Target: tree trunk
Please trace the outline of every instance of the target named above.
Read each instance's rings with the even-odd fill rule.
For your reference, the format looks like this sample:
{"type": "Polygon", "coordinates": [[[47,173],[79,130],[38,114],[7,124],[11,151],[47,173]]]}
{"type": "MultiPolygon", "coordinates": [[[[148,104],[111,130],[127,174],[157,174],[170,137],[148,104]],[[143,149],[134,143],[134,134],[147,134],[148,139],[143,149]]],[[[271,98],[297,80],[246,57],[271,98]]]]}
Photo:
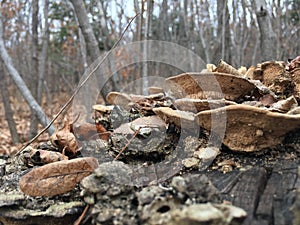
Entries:
{"type": "MultiPolygon", "coordinates": [[[[38,65],[39,61],[38,58],[38,1],[32,1],[32,52],[31,50],[32,56],[31,54],[32,59],[31,76],[30,75],[31,81],[31,91],[33,95],[33,97],[37,99],[38,104],[41,104],[41,99],[39,99],[38,92],[38,65]]],[[[38,128],[38,121],[34,112],[32,110],[31,113],[30,120],[29,139],[30,139],[37,135],[38,128]]]]}
{"type": "Polygon", "coordinates": [[[48,46],[49,31],[48,14],[49,0],[45,0],[44,5],[44,21],[45,19],[44,25],[44,29],[42,39],[43,40],[42,45],[42,49],[41,56],[39,64],[39,78],[38,85],[37,100],[41,105],[42,100],[43,86],[44,82],[45,70],[47,58],[48,46]]]}
{"type": "Polygon", "coordinates": [[[229,15],[228,4],[228,0],[218,0],[217,3],[218,24],[217,34],[218,40],[218,45],[216,51],[216,53],[214,59],[214,63],[217,63],[221,58],[225,61],[230,62],[231,60],[230,39],[229,15]]]}
{"type": "Polygon", "coordinates": [[[147,41],[151,36],[151,24],[152,18],[153,4],[153,0],[147,0],[147,8],[145,24],[144,42],[143,47],[143,63],[142,78],[143,76],[142,83],[142,90],[144,95],[147,95],[148,89],[148,77],[147,79],[148,73],[148,63],[150,62],[147,62],[148,54],[148,45],[147,41]]]}
{"type": "Polygon", "coordinates": [[[84,37],[88,53],[88,54],[91,58],[92,62],[96,60],[97,60],[100,55],[100,51],[98,45],[98,43],[94,34],[93,31],[92,27],[88,20],[87,13],[83,0],[69,0],[72,2],[80,27],[81,30],[84,37]]]}
{"type": "Polygon", "coordinates": [[[276,37],[274,32],[273,31],[271,21],[265,6],[265,1],[257,0],[256,3],[256,12],[260,33],[260,44],[261,56],[260,61],[268,61],[274,59],[276,37]]]}
{"type": "Polygon", "coordinates": [[[15,122],[13,118],[13,111],[10,104],[8,89],[8,83],[6,78],[4,74],[3,66],[1,63],[0,68],[0,78],[1,82],[0,83],[1,85],[0,90],[1,88],[2,101],[4,105],[5,115],[6,121],[7,121],[11,136],[12,142],[14,144],[19,143],[20,139],[19,140],[19,135],[17,131],[15,122]]]}
{"type": "MultiPolygon", "coordinates": [[[[37,117],[40,122],[43,126],[47,126],[50,122],[46,115],[43,111],[41,107],[37,102],[33,96],[18,72],[13,65],[12,60],[8,54],[5,48],[3,38],[2,18],[2,14],[0,12],[0,53],[6,67],[10,75],[19,89],[21,93],[30,107],[31,109],[37,117]]],[[[48,134],[52,134],[55,130],[54,126],[51,126],[48,130],[48,134]]]]}

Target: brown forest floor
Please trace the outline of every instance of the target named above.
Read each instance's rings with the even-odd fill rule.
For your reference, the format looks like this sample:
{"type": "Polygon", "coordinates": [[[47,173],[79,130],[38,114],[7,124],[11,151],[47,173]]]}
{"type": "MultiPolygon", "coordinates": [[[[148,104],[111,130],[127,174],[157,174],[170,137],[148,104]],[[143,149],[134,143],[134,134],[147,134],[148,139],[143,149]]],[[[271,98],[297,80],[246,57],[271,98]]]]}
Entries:
{"type": "MultiPolygon", "coordinates": [[[[3,102],[0,102],[0,155],[9,155],[14,152],[21,148],[24,143],[28,140],[28,133],[30,125],[30,109],[29,107],[21,95],[19,93],[13,96],[10,96],[10,101],[14,114],[14,118],[16,125],[17,130],[20,138],[20,143],[13,145],[7,121],[6,122],[4,107],[3,102]]],[[[45,98],[43,99],[43,103],[42,108],[51,120],[60,108],[68,99],[68,95],[65,93],[61,93],[59,94],[54,94],[50,101],[45,98]]],[[[37,142],[45,141],[49,140],[49,135],[45,132],[37,141],[37,142]]],[[[56,126],[60,125],[61,119],[60,117],[55,123],[56,126]]],[[[39,131],[44,128],[39,124],[39,131]]]]}

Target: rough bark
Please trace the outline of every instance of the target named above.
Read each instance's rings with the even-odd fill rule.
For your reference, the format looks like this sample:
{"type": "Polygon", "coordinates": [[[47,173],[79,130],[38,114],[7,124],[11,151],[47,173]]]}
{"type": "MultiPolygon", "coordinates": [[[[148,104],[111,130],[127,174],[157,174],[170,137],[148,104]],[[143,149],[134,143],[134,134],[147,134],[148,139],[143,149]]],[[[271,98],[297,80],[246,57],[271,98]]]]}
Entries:
{"type": "Polygon", "coordinates": [[[1,83],[0,81],[1,87],[0,86],[1,91],[2,101],[4,105],[4,109],[6,121],[7,121],[11,136],[12,142],[14,144],[19,143],[19,136],[16,128],[16,124],[13,117],[14,114],[10,104],[8,88],[7,80],[4,74],[3,66],[1,63],[0,68],[0,77],[1,83]]]}
{"type": "MultiPolygon", "coordinates": [[[[40,122],[43,126],[47,126],[49,122],[49,120],[39,104],[37,102],[33,96],[18,72],[15,68],[12,62],[12,60],[8,54],[5,48],[3,39],[2,20],[2,16],[0,13],[0,53],[6,67],[10,75],[23,96],[30,107],[31,109],[37,117],[40,122]]],[[[48,134],[52,134],[55,130],[54,126],[51,126],[48,130],[48,134]]]]}
{"type": "Polygon", "coordinates": [[[272,27],[271,20],[266,9],[265,5],[265,1],[256,0],[256,5],[257,11],[256,11],[258,26],[259,24],[260,36],[260,43],[261,57],[260,61],[268,61],[274,59],[276,37],[272,27]]]}
{"type": "MultiPolygon", "coordinates": [[[[31,56],[32,60],[31,75],[31,84],[30,82],[31,90],[32,94],[39,104],[41,104],[41,99],[39,99],[38,92],[38,66],[39,68],[38,62],[39,64],[38,55],[38,9],[39,11],[38,1],[33,1],[32,4],[32,47],[31,56]]],[[[32,111],[31,110],[30,122],[29,137],[30,139],[36,135],[38,130],[38,121],[34,112],[32,111]]]]}

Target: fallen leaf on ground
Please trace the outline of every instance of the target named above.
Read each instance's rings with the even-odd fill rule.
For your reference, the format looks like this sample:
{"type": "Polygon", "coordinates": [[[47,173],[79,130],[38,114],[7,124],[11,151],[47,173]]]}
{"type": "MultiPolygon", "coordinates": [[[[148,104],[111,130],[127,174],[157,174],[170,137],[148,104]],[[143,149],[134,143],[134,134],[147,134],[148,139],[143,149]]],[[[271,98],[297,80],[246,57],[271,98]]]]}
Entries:
{"type": "Polygon", "coordinates": [[[75,186],[78,183],[85,177],[89,175],[98,167],[98,163],[96,158],[90,157],[83,157],[85,158],[80,158],[51,163],[37,168],[32,169],[30,172],[21,177],[19,184],[21,191],[28,195],[33,196],[52,196],[62,194],[72,190],[75,186]]]}

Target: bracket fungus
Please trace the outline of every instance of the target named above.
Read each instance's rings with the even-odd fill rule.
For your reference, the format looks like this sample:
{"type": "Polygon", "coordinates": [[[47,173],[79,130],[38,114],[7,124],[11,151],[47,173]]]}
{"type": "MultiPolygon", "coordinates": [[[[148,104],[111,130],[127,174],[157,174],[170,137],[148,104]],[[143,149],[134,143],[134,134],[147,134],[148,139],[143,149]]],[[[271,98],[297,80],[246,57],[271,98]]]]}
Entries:
{"type": "Polygon", "coordinates": [[[194,122],[195,118],[193,113],[185,111],[175,110],[172,109],[168,107],[159,107],[153,109],[154,113],[164,120],[167,123],[172,123],[179,127],[182,127],[183,124],[186,128],[189,127],[194,127],[194,122]]]}
{"type": "Polygon", "coordinates": [[[92,106],[93,110],[94,110],[100,113],[107,114],[111,113],[112,109],[113,111],[114,106],[108,106],[100,104],[97,104],[92,106]]]}
{"type": "Polygon", "coordinates": [[[222,73],[186,73],[171,77],[166,79],[166,82],[170,84],[170,89],[175,98],[183,98],[185,97],[205,99],[221,99],[225,98],[226,100],[237,101],[247,95],[251,94],[256,88],[256,86],[248,80],[244,78],[238,76],[222,73]]]}
{"type": "Polygon", "coordinates": [[[212,115],[218,115],[218,113],[226,113],[227,120],[226,123],[227,125],[223,143],[232,150],[250,152],[261,150],[264,148],[271,147],[281,143],[287,133],[300,127],[300,115],[291,115],[273,112],[257,107],[245,105],[231,105],[222,108],[204,111],[196,114],[196,120],[200,126],[208,130],[211,128],[211,121],[212,115]]]}
{"type": "Polygon", "coordinates": [[[179,99],[175,100],[174,104],[177,109],[184,111],[191,111],[189,112],[197,113],[202,111],[207,110],[218,108],[228,105],[236,105],[236,103],[231,101],[225,100],[213,100],[203,99],[199,99],[181,98],[183,99],[179,99]]]}
{"type": "Polygon", "coordinates": [[[106,97],[107,102],[112,105],[119,105],[125,108],[127,107],[127,106],[131,101],[131,100],[130,96],[124,93],[116,92],[110,92],[106,97]]]}

